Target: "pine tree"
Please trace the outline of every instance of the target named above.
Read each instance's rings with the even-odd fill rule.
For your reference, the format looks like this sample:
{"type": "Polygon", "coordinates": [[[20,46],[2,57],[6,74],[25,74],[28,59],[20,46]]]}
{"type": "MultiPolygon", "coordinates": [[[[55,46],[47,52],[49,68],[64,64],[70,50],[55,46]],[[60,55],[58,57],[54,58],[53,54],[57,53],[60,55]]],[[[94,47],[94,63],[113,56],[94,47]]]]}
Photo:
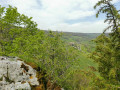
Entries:
{"type": "Polygon", "coordinates": [[[96,9],[98,6],[99,8],[99,9],[97,13],[96,12],[96,17],[98,17],[100,13],[105,13],[106,17],[105,21],[103,22],[108,23],[108,27],[104,30],[103,34],[102,34],[95,40],[96,44],[96,48],[94,52],[93,53],[93,59],[98,62],[99,66],[99,71],[101,76],[103,77],[108,81],[113,84],[119,84],[120,82],[120,26],[119,28],[120,24],[120,16],[119,12],[112,3],[112,0],[102,0],[98,1],[94,7],[96,9]],[[112,31],[108,34],[104,33],[108,30],[112,31]]]}

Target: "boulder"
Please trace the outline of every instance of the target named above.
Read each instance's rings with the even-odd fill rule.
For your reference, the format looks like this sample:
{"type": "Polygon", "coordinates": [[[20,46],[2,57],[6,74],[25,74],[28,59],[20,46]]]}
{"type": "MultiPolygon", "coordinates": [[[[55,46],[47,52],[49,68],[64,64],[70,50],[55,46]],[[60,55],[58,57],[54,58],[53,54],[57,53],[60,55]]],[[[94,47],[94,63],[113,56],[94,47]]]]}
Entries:
{"type": "Polygon", "coordinates": [[[36,70],[34,70],[31,66],[26,64],[25,62],[21,61],[20,60],[18,57],[10,57],[0,56],[0,90],[31,90],[31,86],[38,86],[39,84],[39,83],[37,79],[36,74],[37,73],[36,70]]]}

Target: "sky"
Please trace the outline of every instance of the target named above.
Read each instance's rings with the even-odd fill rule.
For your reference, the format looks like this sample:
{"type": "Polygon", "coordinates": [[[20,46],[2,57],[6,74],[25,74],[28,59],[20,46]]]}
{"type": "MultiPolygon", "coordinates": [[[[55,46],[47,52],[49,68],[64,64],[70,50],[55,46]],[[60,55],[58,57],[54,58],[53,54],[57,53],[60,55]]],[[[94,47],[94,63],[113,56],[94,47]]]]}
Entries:
{"type": "MultiPolygon", "coordinates": [[[[108,25],[104,23],[104,15],[101,15],[100,19],[95,17],[96,12],[97,11],[93,9],[93,6],[100,0],[0,0],[0,5],[5,6],[3,7],[8,7],[8,5],[11,5],[17,7],[19,13],[24,14],[30,17],[33,17],[33,21],[37,22],[38,26],[39,29],[46,30],[58,31],[67,32],[72,32],[89,33],[102,33],[104,29],[104,28],[108,25]]],[[[120,0],[113,0],[113,3],[117,5],[119,2],[120,4],[120,0]]]]}

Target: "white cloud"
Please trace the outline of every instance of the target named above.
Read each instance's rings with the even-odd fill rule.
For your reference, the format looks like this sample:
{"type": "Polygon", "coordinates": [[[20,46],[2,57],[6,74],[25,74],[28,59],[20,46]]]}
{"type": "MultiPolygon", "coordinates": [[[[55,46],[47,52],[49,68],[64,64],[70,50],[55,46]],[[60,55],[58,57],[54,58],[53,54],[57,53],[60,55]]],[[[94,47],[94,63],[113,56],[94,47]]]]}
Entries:
{"type": "MultiPolygon", "coordinates": [[[[65,23],[66,20],[77,20],[83,18],[87,18],[85,17],[91,16],[95,14],[95,10],[94,12],[93,7],[97,1],[100,1],[98,0],[1,0],[4,2],[6,1],[6,3],[17,7],[19,12],[25,14],[25,15],[33,17],[33,20],[37,22],[40,29],[49,29],[67,31],[84,32],[101,32],[103,30],[103,26],[105,26],[105,24],[101,21],[91,22],[86,21],[72,24],[65,23]],[[99,26],[99,30],[98,28],[99,26]]],[[[118,0],[114,0],[114,4],[116,2],[118,2],[118,0]]],[[[89,21],[89,18],[88,19],[89,21]]]]}
{"type": "Polygon", "coordinates": [[[7,3],[18,8],[19,12],[22,13],[28,14],[32,11],[30,10],[33,9],[33,10],[35,9],[31,7],[33,7],[37,5],[37,2],[34,0],[6,0],[7,3]]]}
{"type": "Polygon", "coordinates": [[[84,11],[80,10],[82,11],[73,11],[73,12],[68,14],[68,19],[71,20],[82,18],[89,16],[91,16],[95,14],[95,12],[93,11],[84,11]]]}
{"type": "Polygon", "coordinates": [[[101,21],[91,22],[84,22],[73,24],[72,25],[64,23],[57,25],[56,25],[52,27],[51,28],[56,31],[57,31],[57,28],[59,28],[59,30],[67,32],[78,32],[89,33],[93,32],[94,33],[99,33],[97,32],[102,33],[105,28],[107,25],[108,24],[104,24],[103,21],[104,20],[99,20],[101,21]],[[63,29],[64,27],[64,31],[63,29]]]}
{"type": "Polygon", "coordinates": [[[113,0],[113,3],[115,3],[119,2],[119,0],[113,0]]]}

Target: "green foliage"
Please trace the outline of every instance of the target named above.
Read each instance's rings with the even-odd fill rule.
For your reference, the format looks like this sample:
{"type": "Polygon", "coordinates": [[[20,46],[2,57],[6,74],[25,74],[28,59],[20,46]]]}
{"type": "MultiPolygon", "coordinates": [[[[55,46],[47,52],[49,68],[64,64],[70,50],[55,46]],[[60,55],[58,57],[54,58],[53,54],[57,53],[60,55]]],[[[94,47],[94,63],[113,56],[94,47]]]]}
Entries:
{"type": "Polygon", "coordinates": [[[96,15],[97,16],[98,16],[100,12],[105,13],[106,15],[105,23],[106,22],[110,23],[109,24],[109,26],[105,29],[104,33],[100,35],[100,36],[96,38],[95,42],[96,44],[96,48],[92,55],[93,55],[92,57],[97,63],[98,61],[99,66],[99,70],[100,74],[106,81],[106,82],[110,83],[108,85],[111,87],[115,85],[116,85],[115,87],[120,84],[120,30],[119,26],[120,20],[120,15],[113,4],[110,2],[113,0],[102,0],[100,1],[96,4],[94,8],[99,7],[100,7],[96,15]],[[106,30],[110,29],[111,27],[111,31],[109,35],[106,35],[104,34],[106,30]]]}
{"type": "Polygon", "coordinates": [[[92,86],[91,85],[92,79],[90,78],[94,76],[95,75],[91,72],[85,71],[80,70],[79,68],[75,69],[71,69],[70,67],[71,71],[70,69],[69,74],[67,74],[67,78],[66,79],[63,83],[63,88],[64,86],[65,90],[85,90],[83,89],[87,90],[90,90],[92,86]],[[65,81],[66,84],[64,84],[65,81]]]}
{"type": "Polygon", "coordinates": [[[103,78],[102,77],[98,77],[94,76],[94,78],[91,84],[91,89],[94,90],[119,90],[119,86],[115,85],[112,84],[107,81],[103,78]]]}
{"type": "Polygon", "coordinates": [[[6,11],[4,7],[2,7],[0,8],[1,10],[1,14],[0,29],[1,27],[0,32],[0,41],[1,51],[2,49],[1,55],[8,55],[8,54],[13,52],[12,45],[14,41],[15,40],[19,37],[23,38],[27,38],[28,35],[33,35],[37,29],[36,26],[37,28],[37,24],[32,21],[31,22],[31,18],[28,18],[28,17],[24,15],[20,15],[17,11],[17,8],[13,8],[12,6],[8,6],[10,7],[6,8],[6,11]]]}
{"type": "MultiPolygon", "coordinates": [[[[37,67],[40,67],[42,71],[46,73],[45,75],[53,81],[53,82],[58,84],[62,86],[65,86],[65,84],[72,89],[75,87],[77,89],[78,86],[80,87],[84,84],[74,86],[77,83],[80,84],[76,80],[74,85],[70,82],[68,81],[74,76],[71,76],[71,72],[73,72],[75,68],[77,68],[81,67],[82,69],[86,67],[86,64],[88,68],[87,62],[91,62],[93,61],[87,61],[87,58],[84,58],[86,57],[78,54],[81,54],[80,51],[63,42],[61,39],[61,33],[54,33],[50,31],[46,34],[45,35],[44,31],[40,30],[37,29],[37,25],[34,21],[33,22],[31,16],[30,18],[24,15],[17,12],[17,8],[15,7],[10,6],[7,8],[2,7],[0,6],[0,30],[0,55],[3,56],[17,56],[19,57],[26,62],[30,62],[35,63],[37,67]],[[82,59],[86,61],[86,62],[83,62],[82,59]]],[[[79,74],[78,74],[74,72],[73,74],[75,75],[74,78],[79,76],[79,74]]],[[[93,63],[89,64],[92,65],[93,63]]],[[[82,77],[83,75],[83,74],[81,75],[82,77]]]]}
{"type": "MultiPolygon", "coordinates": [[[[61,86],[67,90],[74,90],[89,89],[89,90],[93,87],[91,83],[93,82],[92,78],[97,74],[98,76],[97,69],[96,72],[90,69],[90,65],[92,68],[96,68],[97,66],[92,60],[87,58],[86,55],[77,49],[69,45],[68,42],[62,41],[61,38],[63,39],[61,33],[55,33],[50,31],[47,33],[37,28],[37,24],[33,21],[32,22],[32,17],[28,17],[23,14],[18,13],[16,7],[9,6],[8,8],[2,7],[0,5],[0,55],[3,56],[17,56],[21,58],[23,60],[28,63],[33,62],[37,67],[41,68],[39,72],[45,73],[44,75],[54,83],[56,83],[61,86]]],[[[88,38],[84,38],[86,36],[82,35],[84,36],[80,39],[81,37],[74,36],[71,40],[86,44],[90,44],[88,38]],[[81,42],[82,39],[84,40],[81,42]],[[86,41],[87,42],[82,42],[86,41]]],[[[110,73],[110,76],[113,76],[115,73],[113,68],[110,73]]],[[[112,41],[108,38],[105,42],[110,42],[112,41]]],[[[85,45],[81,46],[86,50],[87,52],[85,45]]],[[[109,54],[109,48],[106,47],[106,51],[107,49],[109,54]]],[[[103,38],[107,38],[108,37],[105,37],[103,38]]],[[[76,46],[78,46],[77,43],[76,46]]],[[[109,43],[108,46],[110,46],[109,43]]]]}
{"type": "Polygon", "coordinates": [[[101,1],[97,1],[99,2],[95,4],[97,5],[94,6],[95,10],[98,6],[99,8],[99,9],[97,13],[96,12],[96,17],[98,17],[100,13],[105,13],[106,15],[106,20],[105,18],[104,22],[108,22],[109,26],[106,28],[104,32],[107,30],[112,28],[113,33],[114,32],[115,32],[119,31],[117,30],[119,25],[120,15],[119,14],[117,9],[116,11],[116,9],[112,3],[110,2],[113,0],[99,0],[101,1]]]}

